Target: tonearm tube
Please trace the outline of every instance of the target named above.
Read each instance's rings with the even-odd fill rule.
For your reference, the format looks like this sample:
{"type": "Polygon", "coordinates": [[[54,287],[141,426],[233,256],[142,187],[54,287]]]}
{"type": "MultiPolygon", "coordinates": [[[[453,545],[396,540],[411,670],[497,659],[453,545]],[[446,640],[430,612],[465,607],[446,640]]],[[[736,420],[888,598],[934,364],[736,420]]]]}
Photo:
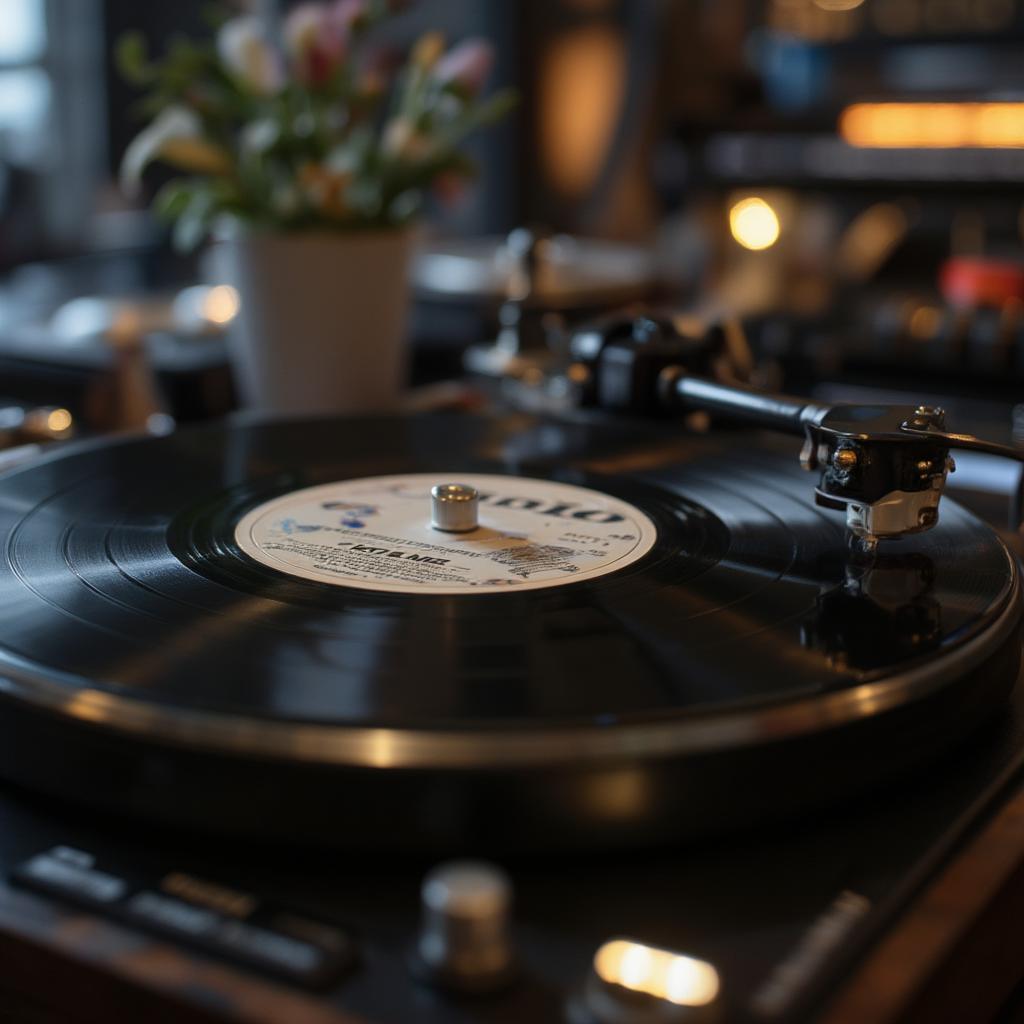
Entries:
{"type": "MultiPolygon", "coordinates": [[[[847,526],[854,535],[869,543],[931,529],[938,521],[939,504],[948,474],[954,470],[953,449],[971,450],[1024,461],[1024,451],[946,429],[944,409],[924,405],[822,404],[784,395],[764,392],[741,384],[725,383],[692,372],[685,359],[673,361],[663,331],[658,345],[650,345],[651,329],[616,331],[603,346],[591,346],[585,367],[596,404],[605,408],[664,412],[702,410],[727,416],[763,428],[801,436],[804,441],[800,457],[804,469],[820,471],[815,502],[826,507],[845,510],[847,526]]],[[[692,339],[679,352],[694,351],[692,339]]]]}

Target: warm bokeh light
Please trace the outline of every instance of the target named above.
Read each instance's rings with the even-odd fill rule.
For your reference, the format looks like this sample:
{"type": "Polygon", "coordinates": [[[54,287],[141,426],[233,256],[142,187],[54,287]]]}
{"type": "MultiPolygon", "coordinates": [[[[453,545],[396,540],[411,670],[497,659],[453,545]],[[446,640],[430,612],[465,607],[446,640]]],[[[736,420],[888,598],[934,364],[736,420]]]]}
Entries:
{"type": "Polygon", "coordinates": [[[732,206],[729,212],[729,224],[732,235],[739,244],[750,250],[761,250],[769,248],[777,241],[780,233],[780,224],[776,212],[766,200],[760,197],[749,197],[739,201],[732,206]]]}
{"type": "Polygon", "coordinates": [[[845,278],[865,281],[873,277],[906,237],[911,225],[906,212],[899,204],[887,202],[873,203],[857,214],[843,231],[836,249],[836,265],[845,278]]]}
{"type": "Polygon", "coordinates": [[[868,148],[1007,148],[1024,147],[1024,102],[895,103],[860,103],[849,106],[839,116],[839,133],[844,140],[854,146],[868,148]]]}
{"type": "Polygon", "coordinates": [[[47,417],[47,428],[54,434],[62,433],[68,430],[71,426],[73,421],[72,415],[66,408],[57,408],[50,411],[47,417]]]}
{"type": "Polygon", "coordinates": [[[236,289],[228,285],[219,285],[210,288],[204,298],[202,311],[205,318],[213,324],[223,325],[231,321],[238,313],[240,302],[236,289]]]}
{"type": "Polygon", "coordinates": [[[712,965],[704,961],[663,949],[626,939],[617,939],[604,943],[594,956],[594,971],[603,982],[615,985],[681,1006],[703,1006],[712,1002],[718,995],[720,984],[718,973],[712,965]]]}
{"type": "Polygon", "coordinates": [[[625,54],[619,34],[598,24],[563,34],[552,42],[542,59],[539,77],[540,103],[540,139],[542,163],[556,188],[570,196],[580,195],[592,187],[603,161],[616,124],[624,86],[625,54]]]}
{"type": "Polygon", "coordinates": [[[941,309],[935,306],[921,305],[914,309],[907,322],[907,330],[911,337],[917,340],[926,341],[935,337],[942,325],[943,319],[943,313],[941,309]]]}

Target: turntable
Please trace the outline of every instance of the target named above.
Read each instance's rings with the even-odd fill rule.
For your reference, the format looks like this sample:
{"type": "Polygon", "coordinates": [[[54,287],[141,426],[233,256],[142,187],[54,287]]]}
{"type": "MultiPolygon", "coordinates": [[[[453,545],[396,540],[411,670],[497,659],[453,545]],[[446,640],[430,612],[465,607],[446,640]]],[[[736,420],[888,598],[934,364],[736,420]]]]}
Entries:
{"type": "MultiPolygon", "coordinates": [[[[899,936],[900,915],[935,884],[957,848],[1003,825],[993,812],[1017,784],[1024,743],[1019,695],[1020,583],[1016,558],[984,522],[941,495],[957,447],[1019,455],[946,428],[939,409],[816,406],[691,376],[682,367],[638,368],[641,355],[608,347],[590,361],[600,401],[648,386],[644,401],[722,411],[802,436],[803,455],[759,432],[690,436],[663,422],[426,416],[348,421],[237,421],[158,437],[77,444],[6,475],[0,491],[5,567],[0,583],[0,774],[6,780],[2,856],[10,885],[0,890],[1,985],[33,1003],[82,1019],[81,986],[100,993],[110,1019],[280,1020],[641,1022],[913,1019],[926,1006],[959,1007],[933,979],[957,980],[945,946],[901,976],[906,992],[878,982],[834,1002],[859,960],[899,936]],[[56,991],[42,980],[56,970],[71,981],[56,991]]],[[[1010,869],[993,862],[988,884],[970,895],[959,923],[1019,898],[1010,869]]],[[[1015,978],[1006,970],[989,987],[990,1010],[1015,978]]],[[[981,942],[962,961],[976,968],[981,942]]]]}

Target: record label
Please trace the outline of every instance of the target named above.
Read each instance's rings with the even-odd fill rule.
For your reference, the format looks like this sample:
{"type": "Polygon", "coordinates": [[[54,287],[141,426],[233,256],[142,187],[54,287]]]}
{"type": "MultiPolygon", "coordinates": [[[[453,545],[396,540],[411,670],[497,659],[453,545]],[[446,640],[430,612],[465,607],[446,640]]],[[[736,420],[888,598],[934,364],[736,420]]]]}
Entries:
{"type": "Polygon", "coordinates": [[[602,576],[631,565],[652,549],[657,533],[654,523],[637,507],[596,490],[545,480],[486,474],[425,474],[421,473],[350,480],[296,491],[251,509],[237,524],[234,538],[241,549],[261,564],[304,579],[391,593],[465,593],[553,587],[602,576]],[[431,527],[431,488],[438,483],[466,483],[479,491],[479,526],[468,533],[445,533],[431,527]]]}

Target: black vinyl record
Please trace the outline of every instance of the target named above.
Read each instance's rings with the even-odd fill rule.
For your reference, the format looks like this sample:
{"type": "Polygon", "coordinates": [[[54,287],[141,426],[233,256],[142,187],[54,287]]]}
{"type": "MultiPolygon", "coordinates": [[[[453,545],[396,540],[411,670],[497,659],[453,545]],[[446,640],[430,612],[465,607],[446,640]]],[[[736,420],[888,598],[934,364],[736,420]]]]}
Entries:
{"type": "MultiPolygon", "coordinates": [[[[17,781],[80,800],[180,824],[360,846],[625,843],[689,836],[817,804],[931,756],[980,722],[1007,694],[1017,673],[1019,598],[1015,563],[989,528],[947,499],[936,530],[882,546],[872,559],[849,549],[841,514],[814,506],[812,477],[740,434],[700,443],[610,427],[450,416],[238,424],[188,429],[163,438],[85,444],[10,474],[0,482],[0,522],[6,561],[0,580],[0,772],[17,781]],[[236,527],[254,509],[318,484],[422,473],[441,482],[475,473],[544,481],[597,493],[635,509],[652,527],[643,553],[588,578],[494,592],[391,592],[296,575],[257,560],[240,548],[236,527]]],[[[585,519],[568,521],[569,536],[595,539],[585,519]]]]}

